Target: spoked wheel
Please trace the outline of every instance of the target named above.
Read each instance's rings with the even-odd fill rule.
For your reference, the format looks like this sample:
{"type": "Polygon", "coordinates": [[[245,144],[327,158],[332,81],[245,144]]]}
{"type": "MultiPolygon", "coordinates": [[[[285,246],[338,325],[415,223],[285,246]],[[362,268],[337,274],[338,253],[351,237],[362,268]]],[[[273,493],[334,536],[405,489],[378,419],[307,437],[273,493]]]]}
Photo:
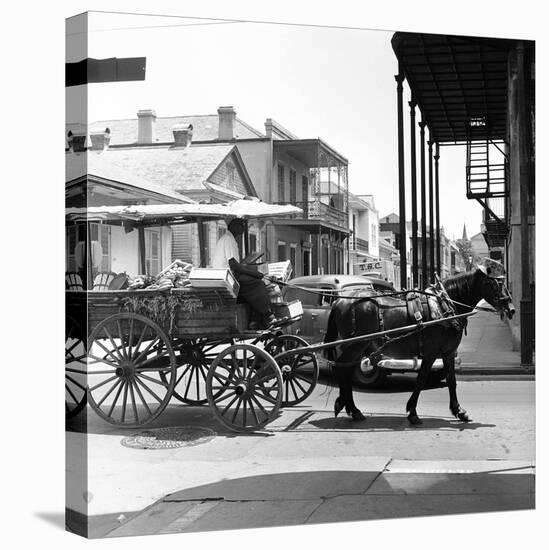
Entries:
{"type": "Polygon", "coordinates": [[[207,403],[206,386],[206,380],[208,371],[212,362],[219,352],[216,348],[220,345],[220,342],[211,342],[204,339],[193,340],[185,341],[176,348],[176,358],[178,366],[176,379],[173,396],[184,403],[192,405],[202,405],[207,403]]]}
{"type": "Polygon", "coordinates": [[[142,426],[149,423],[159,416],[170,400],[174,387],[176,376],[176,361],[173,349],[167,336],[158,325],[146,317],[129,312],[113,315],[101,321],[92,332],[88,340],[88,398],[90,405],[101,418],[113,424],[128,427],[142,426]]]}
{"type": "Polygon", "coordinates": [[[65,367],[65,402],[66,420],[75,416],[85,407],[87,401],[86,388],[86,339],[83,330],[79,324],[70,317],[66,317],[65,367]]]}
{"type": "Polygon", "coordinates": [[[236,344],[227,348],[214,359],[208,372],[206,387],[208,402],[217,419],[225,426],[234,431],[249,432],[263,428],[277,416],[282,400],[282,378],[277,363],[266,351],[254,345],[248,344],[236,344]]]}
{"type": "Polygon", "coordinates": [[[277,356],[285,352],[309,346],[306,340],[294,335],[282,335],[277,337],[266,345],[265,349],[269,354],[273,356],[281,371],[283,383],[283,393],[282,406],[293,406],[305,400],[313,391],[317,383],[319,374],[319,369],[316,356],[313,352],[301,351],[285,355],[279,360],[277,356]]]}

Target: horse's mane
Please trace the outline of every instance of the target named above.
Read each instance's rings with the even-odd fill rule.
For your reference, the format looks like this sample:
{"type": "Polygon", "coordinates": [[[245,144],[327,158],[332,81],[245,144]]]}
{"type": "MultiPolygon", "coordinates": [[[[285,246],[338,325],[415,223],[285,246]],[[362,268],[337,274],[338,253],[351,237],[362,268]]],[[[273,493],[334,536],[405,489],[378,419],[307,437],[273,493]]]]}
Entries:
{"type": "Polygon", "coordinates": [[[444,280],[443,283],[446,290],[450,296],[459,301],[460,299],[470,295],[471,287],[475,272],[465,272],[450,277],[444,280]]]}

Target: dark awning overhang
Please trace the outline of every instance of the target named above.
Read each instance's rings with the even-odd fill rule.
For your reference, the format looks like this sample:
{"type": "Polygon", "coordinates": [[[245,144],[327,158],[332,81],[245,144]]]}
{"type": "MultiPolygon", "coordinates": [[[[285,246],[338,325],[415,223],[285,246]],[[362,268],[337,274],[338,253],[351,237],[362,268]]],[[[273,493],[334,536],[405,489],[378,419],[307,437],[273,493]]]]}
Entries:
{"type": "Polygon", "coordinates": [[[348,165],[348,160],[334,149],[319,138],[311,139],[279,140],[273,140],[273,146],[276,151],[280,151],[294,157],[300,162],[310,167],[318,167],[316,166],[326,167],[333,164],[334,160],[344,165],[348,165]],[[318,157],[320,152],[325,153],[324,159],[318,157]],[[333,160],[329,160],[330,156],[333,160]]]}
{"type": "Polygon", "coordinates": [[[327,222],[328,221],[313,219],[287,218],[289,219],[281,219],[273,220],[273,225],[288,226],[307,231],[313,234],[327,234],[330,232],[338,234],[343,238],[346,238],[350,233],[350,229],[327,222]]]}
{"type": "Polygon", "coordinates": [[[505,140],[507,122],[508,50],[517,41],[500,39],[398,32],[393,35],[392,46],[408,84],[428,126],[432,140],[439,143],[463,142],[467,139],[468,129],[471,120],[486,121],[485,137],[494,140],[505,140]]]}

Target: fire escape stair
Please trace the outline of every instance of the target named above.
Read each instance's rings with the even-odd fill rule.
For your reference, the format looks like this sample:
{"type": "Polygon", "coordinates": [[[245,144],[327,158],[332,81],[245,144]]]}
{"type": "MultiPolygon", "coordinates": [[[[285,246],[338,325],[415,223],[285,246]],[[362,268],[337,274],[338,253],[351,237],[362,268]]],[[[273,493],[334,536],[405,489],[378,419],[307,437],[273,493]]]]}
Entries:
{"type": "Polygon", "coordinates": [[[499,148],[496,144],[493,144],[487,136],[487,132],[485,128],[470,129],[467,144],[466,175],[467,197],[478,201],[483,208],[484,235],[489,247],[503,247],[508,232],[507,215],[507,170],[506,163],[491,163],[490,156],[490,150],[491,144],[499,148]]]}

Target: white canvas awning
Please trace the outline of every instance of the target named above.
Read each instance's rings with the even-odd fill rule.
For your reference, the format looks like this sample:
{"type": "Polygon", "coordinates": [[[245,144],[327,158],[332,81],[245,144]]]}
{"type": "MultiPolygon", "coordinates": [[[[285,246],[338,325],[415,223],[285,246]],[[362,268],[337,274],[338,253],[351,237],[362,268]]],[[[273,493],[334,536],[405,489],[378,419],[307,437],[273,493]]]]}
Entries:
{"type": "Polygon", "coordinates": [[[66,210],[67,221],[96,221],[110,223],[118,223],[127,221],[149,225],[173,223],[190,223],[209,220],[238,218],[247,219],[286,217],[302,214],[302,210],[296,206],[288,205],[273,205],[254,199],[240,199],[224,204],[171,204],[149,205],[110,206],[80,208],[70,208],[66,210]]]}

